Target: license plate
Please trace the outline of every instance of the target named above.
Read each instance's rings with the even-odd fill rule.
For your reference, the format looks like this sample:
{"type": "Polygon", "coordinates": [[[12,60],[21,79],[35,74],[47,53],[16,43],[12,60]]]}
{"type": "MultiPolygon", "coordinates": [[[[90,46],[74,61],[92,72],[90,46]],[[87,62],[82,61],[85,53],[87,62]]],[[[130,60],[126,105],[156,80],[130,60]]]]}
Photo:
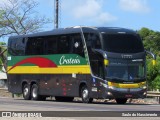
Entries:
{"type": "Polygon", "coordinates": [[[132,95],[125,95],[126,98],[132,98],[132,95]]]}

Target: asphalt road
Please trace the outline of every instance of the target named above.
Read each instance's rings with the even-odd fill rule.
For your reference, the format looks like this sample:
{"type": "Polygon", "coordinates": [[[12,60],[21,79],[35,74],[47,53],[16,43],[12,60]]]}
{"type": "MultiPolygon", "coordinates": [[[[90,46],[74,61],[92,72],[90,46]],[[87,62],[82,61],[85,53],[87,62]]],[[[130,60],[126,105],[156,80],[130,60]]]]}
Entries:
{"type": "MultiPolygon", "coordinates": [[[[18,111],[22,112],[27,111],[56,111],[58,112],[54,112],[55,115],[59,114],[58,110],[59,111],[72,111],[73,117],[76,117],[76,114],[78,115],[80,113],[77,112],[82,111],[88,112],[92,111],[93,117],[94,117],[100,113],[102,111],[113,111],[108,113],[109,114],[111,114],[115,112],[121,112],[128,113],[128,111],[134,112],[135,111],[160,111],[160,105],[156,104],[148,105],[150,104],[132,104],[128,103],[124,105],[118,105],[115,103],[106,102],[104,103],[93,102],[92,104],[85,104],[81,102],[75,102],[77,101],[71,102],[58,102],[54,100],[40,101],[25,100],[21,99],[5,98],[0,97],[0,111],[18,111]],[[99,111],[98,112],[94,114],[95,111],[99,111]]],[[[92,113],[87,113],[87,114],[85,117],[87,117],[92,113]]],[[[69,119],[68,117],[67,119],[72,120],[76,120],[73,118],[69,119]]],[[[53,112],[51,113],[47,113],[53,115],[53,112]]],[[[112,116],[110,120],[114,119],[113,118],[112,116]]],[[[60,112],[61,115],[64,112],[60,112]]],[[[90,118],[86,120],[90,120],[92,118],[90,118]]],[[[79,119],[83,119],[81,118],[76,118],[79,119]]],[[[59,120],[59,118],[56,119],[59,120]]],[[[146,119],[148,120],[150,118],[146,119]]],[[[158,112],[159,113],[160,115],[160,112],[158,112]]],[[[93,118],[92,120],[94,120],[93,118]]]]}
{"type": "Polygon", "coordinates": [[[124,105],[119,105],[115,103],[108,102],[102,103],[104,102],[98,103],[99,102],[94,102],[91,104],[85,104],[81,102],[75,102],[77,101],[69,102],[58,102],[54,100],[40,101],[36,101],[19,99],[7,98],[0,97],[0,111],[160,111],[160,104],[151,104],[153,105],[147,104],[134,104],[128,103],[124,105]]]}

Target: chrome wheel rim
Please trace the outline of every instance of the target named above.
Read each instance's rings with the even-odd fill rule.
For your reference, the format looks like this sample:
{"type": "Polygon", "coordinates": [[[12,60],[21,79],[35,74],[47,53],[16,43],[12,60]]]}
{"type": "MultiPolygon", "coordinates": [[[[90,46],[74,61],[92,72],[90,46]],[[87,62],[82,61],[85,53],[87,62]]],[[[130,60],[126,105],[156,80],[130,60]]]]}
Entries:
{"type": "Polygon", "coordinates": [[[24,87],[24,96],[28,96],[27,95],[29,91],[30,90],[26,87],[25,89],[24,87]]]}
{"type": "Polygon", "coordinates": [[[88,91],[89,90],[85,89],[83,91],[83,97],[85,100],[88,96],[88,91]]]}
{"type": "Polygon", "coordinates": [[[33,98],[36,98],[37,96],[37,89],[35,88],[33,88],[32,93],[33,98]]]}

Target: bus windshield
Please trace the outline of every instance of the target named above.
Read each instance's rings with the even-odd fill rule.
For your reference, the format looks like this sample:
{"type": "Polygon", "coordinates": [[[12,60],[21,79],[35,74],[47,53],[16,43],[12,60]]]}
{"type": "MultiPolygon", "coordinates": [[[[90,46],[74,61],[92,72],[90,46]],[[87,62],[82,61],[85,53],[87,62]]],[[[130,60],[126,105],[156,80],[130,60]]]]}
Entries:
{"type": "Polygon", "coordinates": [[[145,69],[143,63],[138,63],[130,64],[132,63],[126,64],[119,64],[118,62],[118,65],[113,65],[115,64],[107,66],[105,72],[106,70],[106,78],[112,78],[110,79],[115,78],[120,79],[126,81],[133,82],[134,80],[143,79],[145,76],[145,69]]]}
{"type": "Polygon", "coordinates": [[[132,53],[143,52],[144,50],[142,42],[139,36],[138,35],[126,34],[104,34],[102,35],[103,37],[103,46],[104,50],[108,52],[121,53],[132,53]]]}

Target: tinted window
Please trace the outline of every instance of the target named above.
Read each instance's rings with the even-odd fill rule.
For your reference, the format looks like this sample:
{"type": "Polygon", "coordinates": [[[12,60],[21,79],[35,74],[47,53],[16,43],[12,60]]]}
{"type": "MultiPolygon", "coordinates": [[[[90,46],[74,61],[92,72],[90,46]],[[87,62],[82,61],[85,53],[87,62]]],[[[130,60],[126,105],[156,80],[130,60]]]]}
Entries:
{"type": "Polygon", "coordinates": [[[100,38],[98,34],[90,33],[86,33],[84,34],[85,38],[87,47],[89,58],[90,64],[92,71],[92,72],[95,76],[103,78],[104,74],[103,76],[103,66],[102,57],[98,55],[100,54],[95,53],[92,49],[101,49],[101,45],[100,38]]]}
{"type": "Polygon", "coordinates": [[[71,53],[77,54],[83,57],[84,57],[84,55],[83,44],[82,39],[80,34],[74,34],[70,36],[70,38],[72,42],[71,53]]]}
{"type": "Polygon", "coordinates": [[[11,40],[10,40],[8,44],[9,48],[8,46],[8,50],[9,54],[14,55],[24,55],[25,51],[25,42],[26,44],[25,39],[21,38],[16,38],[11,40]]]}
{"type": "Polygon", "coordinates": [[[70,42],[69,36],[59,36],[58,39],[57,44],[58,42],[58,47],[57,45],[58,50],[58,54],[69,54],[70,52],[71,44],[71,40],[70,42]]]}
{"type": "Polygon", "coordinates": [[[59,37],[55,36],[48,36],[50,37],[46,37],[45,42],[45,54],[57,54],[58,53],[57,50],[57,38],[59,37]]]}
{"type": "Polygon", "coordinates": [[[26,47],[26,55],[43,55],[44,53],[44,38],[42,37],[34,37],[36,38],[32,37],[34,38],[28,38],[28,41],[26,47]]]}
{"type": "Polygon", "coordinates": [[[84,57],[83,44],[81,37],[81,35],[79,34],[70,34],[66,35],[62,35],[57,38],[57,48],[58,54],[78,54],[83,57],[84,57]]]}
{"type": "Polygon", "coordinates": [[[89,49],[91,48],[100,49],[101,47],[100,39],[98,34],[90,33],[85,33],[84,36],[85,36],[86,44],[89,49]]]}
{"type": "Polygon", "coordinates": [[[45,46],[46,53],[44,54],[78,54],[82,56],[84,56],[83,47],[83,45],[82,40],[80,34],[68,34],[68,35],[52,36],[47,37],[45,41],[46,45],[45,44],[46,48],[45,46]]]}
{"type": "MultiPolygon", "coordinates": [[[[25,46],[23,46],[23,52],[25,51],[25,54],[28,55],[39,55],[56,54],[78,54],[83,57],[84,57],[83,44],[80,34],[69,34],[67,35],[61,35],[53,36],[37,37],[27,38],[26,41],[26,50],[25,50],[25,46]]],[[[15,50],[15,44],[17,44],[17,42],[13,41],[16,43],[11,45],[15,50]]]]}
{"type": "Polygon", "coordinates": [[[127,34],[103,34],[103,40],[104,50],[109,52],[122,53],[132,53],[143,52],[144,50],[142,42],[139,36],[135,35],[127,34]]]}

